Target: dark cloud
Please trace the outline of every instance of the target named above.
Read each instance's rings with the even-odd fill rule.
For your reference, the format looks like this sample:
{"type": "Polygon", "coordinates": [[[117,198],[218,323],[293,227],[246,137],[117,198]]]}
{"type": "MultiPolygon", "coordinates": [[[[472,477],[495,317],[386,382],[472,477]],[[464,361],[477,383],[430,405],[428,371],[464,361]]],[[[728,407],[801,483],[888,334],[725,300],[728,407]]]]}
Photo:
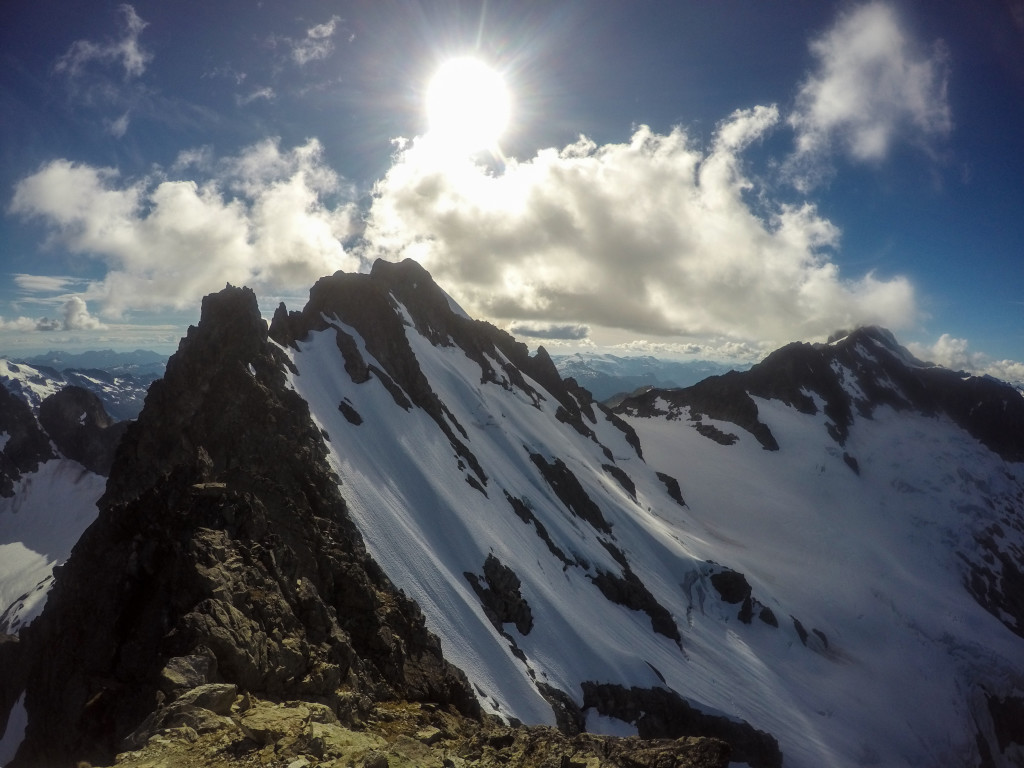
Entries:
{"type": "Polygon", "coordinates": [[[586,339],[589,335],[590,329],[587,325],[573,324],[556,325],[552,324],[538,324],[518,321],[512,323],[509,328],[510,332],[514,335],[545,339],[574,340],[586,339]]]}

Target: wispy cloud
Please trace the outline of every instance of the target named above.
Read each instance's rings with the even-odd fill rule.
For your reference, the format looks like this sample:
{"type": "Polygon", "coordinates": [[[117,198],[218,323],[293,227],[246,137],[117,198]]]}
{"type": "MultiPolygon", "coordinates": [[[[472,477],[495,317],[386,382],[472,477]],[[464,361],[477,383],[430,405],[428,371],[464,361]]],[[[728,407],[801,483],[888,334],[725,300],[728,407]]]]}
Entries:
{"type": "Polygon", "coordinates": [[[327,59],[334,50],[334,36],[342,20],[337,16],[333,16],[328,21],[314,26],[307,29],[305,37],[297,41],[289,40],[291,48],[291,57],[296,64],[303,66],[312,61],[327,59]]]}
{"type": "Polygon", "coordinates": [[[82,282],[77,278],[62,276],[36,275],[20,273],[11,275],[13,281],[20,291],[31,294],[44,293],[54,293],[67,291],[70,286],[82,282]]]}
{"type": "Polygon", "coordinates": [[[341,246],[352,233],[354,210],[341,179],[324,163],[320,144],[314,140],[290,150],[282,150],[275,139],[251,146],[238,155],[214,161],[207,150],[179,159],[181,166],[205,163],[209,174],[204,180],[172,180],[163,172],[128,181],[113,170],[55,159],[17,184],[10,212],[40,219],[51,228],[51,237],[68,249],[101,261],[107,274],[87,289],[85,298],[98,302],[104,315],[117,316],[129,309],[188,308],[207,292],[220,289],[227,282],[269,290],[305,290],[318,278],[339,269],[358,270],[360,261],[341,246]]]}
{"type": "Polygon", "coordinates": [[[797,149],[788,166],[797,185],[808,188],[829,174],[828,157],[838,151],[857,161],[880,161],[887,156],[893,143],[901,138],[919,144],[949,134],[953,124],[947,96],[949,54],[941,39],[929,47],[918,44],[904,27],[895,10],[889,4],[874,2],[854,8],[841,16],[832,28],[810,44],[818,68],[801,84],[795,110],[787,119],[797,133],[797,149]]]}
{"type": "Polygon", "coordinates": [[[236,96],[236,103],[240,106],[245,106],[255,101],[261,100],[272,101],[276,98],[276,93],[272,87],[263,87],[255,90],[244,96],[236,96]]]}
{"type": "Polygon", "coordinates": [[[555,324],[527,322],[513,321],[509,327],[509,332],[517,336],[524,336],[534,338],[553,340],[557,339],[578,341],[589,337],[590,330],[588,326],[580,324],[555,324]]]}
{"type": "Polygon", "coordinates": [[[110,134],[116,138],[122,138],[127,131],[130,120],[130,112],[126,111],[120,116],[113,120],[107,121],[107,129],[110,134]]]}
{"type": "Polygon", "coordinates": [[[139,39],[147,23],[140,18],[132,5],[123,4],[118,8],[122,16],[121,35],[118,39],[102,42],[86,40],[78,40],[73,43],[65,54],[58,59],[56,66],[57,72],[64,72],[73,77],[81,73],[84,67],[94,61],[101,64],[118,63],[123,67],[125,79],[142,75],[147,65],[153,58],[152,54],[141,47],[139,39]]]}

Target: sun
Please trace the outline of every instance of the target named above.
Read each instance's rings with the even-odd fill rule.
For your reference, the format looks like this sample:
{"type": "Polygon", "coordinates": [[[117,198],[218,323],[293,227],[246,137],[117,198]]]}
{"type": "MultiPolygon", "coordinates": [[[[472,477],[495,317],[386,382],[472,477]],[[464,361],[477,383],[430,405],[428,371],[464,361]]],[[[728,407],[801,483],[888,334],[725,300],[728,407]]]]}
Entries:
{"type": "Polygon", "coordinates": [[[451,150],[472,154],[484,150],[496,151],[499,139],[508,127],[511,99],[504,78],[493,68],[476,58],[460,57],[444,62],[430,80],[426,94],[426,113],[428,124],[428,136],[451,150]]]}

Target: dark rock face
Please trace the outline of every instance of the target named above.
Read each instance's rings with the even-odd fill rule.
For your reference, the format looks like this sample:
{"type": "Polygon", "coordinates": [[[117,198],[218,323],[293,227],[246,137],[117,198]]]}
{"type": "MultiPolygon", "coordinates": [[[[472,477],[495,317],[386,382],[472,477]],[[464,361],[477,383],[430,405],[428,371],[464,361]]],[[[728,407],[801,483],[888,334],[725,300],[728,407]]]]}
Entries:
{"type": "Polygon", "coordinates": [[[489,554],[483,566],[483,581],[475,574],[466,572],[465,576],[480,598],[488,617],[498,630],[502,632],[504,623],[513,623],[521,635],[527,635],[533,629],[533,617],[529,606],[520,591],[521,583],[513,570],[503,564],[494,554],[489,554]]]}
{"type": "Polygon", "coordinates": [[[1017,497],[1017,508],[1008,508],[1001,524],[995,523],[989,526],[976,537],[980,559],[971,563],[964,581],[966,589],[980,605],[1002,621],[1004,625],[1020,637],[1024,637],[1024,552],[1013,540],[1013,534],[1019,534],[1024,525],[1024,498],[1017,497]]]}
{"type": "Polygon", "coordinates": [[[149,394],[144,411],[119,445],[98,520],[85,534],[60,572],[42,615],[24,632],[25,647],[45,649],[45,654],[27,660],[28,730],[14,765],[64,766],[79,760],[109,761],[128,735],[161,706],[168,706],[181,687],[168,683],[189,668],[206,684],[229,685],[267,697],[307,697],[340,710],[345,690],[376,701],[393,698],[438,702],[474,716],[479,708],[462,673],[446,663],[417,606],[397,592],[366,552],[326,462],[323,436],[312,423],[305,402],[285,386],[286,357],[269,340],[252,291],[230,287],[204,299],[201,322],[190,331],[149,394]]]}
{"type": "Polygon", "coordinates": [[[732,604],[738,604],[751,597],[751,588],[744,575],[735,571],[726,569],[715,573],[710,576],[711,583],[719,593],[723,601],[732,604]]]}
{"type": "Polygon", "coordinates": [[[657,476],[665,486],[668,494],[674,500],[681,506],[686,506],[678,480],[669,474],[658,471],[657,476]]]}
{"type": "Polygon", "coordinates": [[[611,526],[604,517],[599,507],[589,496],[577,478],[561,459],[556,458],[550,463],[541,454],[532,453],[530,457],[552,489],[568,510],[574,515],[584,520],[597,530],[606,533],[611,533],[611,526]]]}
{"type": "Polygon", "coordinates": [[[506,491],[505,496],[516,515],[525,523],[533,526],[537,534],[544,542],[552,554],[562,562],[564,567],[575,564],[552,540],[546,528],[536,516],[528,504],[520,498],[513,496],[506,491]]]}
{"type": "Polygon", "coordinates": [[[39,422],[63,455],[80,463],[91,471],[104,476],[109,475],[117,445],[128,426],[128,422],[115,422],[106,412],[100,399],[88,390],[75,386],[68,386],[41,402],[39,413],[39,422]]]}
{"type": "MultiPolygon", "coordinates": [[[[710,574],[710,582],[725,603],[732,604],[741,604],[737,617],[743,624],[751,624],[755,613],[759,619],[770,626],[778,628],[778,621],[771,609],[763,604],[753,596],[751,587],[743,574],[726,568],[710,574]]],[[[805,638],[800,638],[806,646],[805,638]]]]}
{"type": "Polygon", "coordinates": [[[673,640],[678,644],[681,643],[681,635],[670,612],[660,604],[639,578],[628,566],[624,566],[621,576],[600,569],[596,576],[590,577],[593,582],[610,601],[628,608],[646,613],[651,620],[652,630],[673,640]]]}
{"type": "Polygon", "coordinates": [[[643,689],[588,682],[583,684],[583,708],[594,708],[598,713],[616,718],[635,725],[641,739],[676,739],[697,733],[726,742],[731,748],[730,761],[738,763],[745,763],[755,768],[779,768],[783,765],[781,752],[775,739],[766,733],[755,729],[747,723],[701,712],[691,706],[675,692],[664,688],[643,689]]]}
{"type": "Polygon", "coordinates": [[[54,457],[49,440],[38,424],[27,404],[13,395],[4,388],[0,386],[0,496],[9,497],[14,494],[14,483],[25,473],[36,471],[40,463],[44,462],[54,457]]]}

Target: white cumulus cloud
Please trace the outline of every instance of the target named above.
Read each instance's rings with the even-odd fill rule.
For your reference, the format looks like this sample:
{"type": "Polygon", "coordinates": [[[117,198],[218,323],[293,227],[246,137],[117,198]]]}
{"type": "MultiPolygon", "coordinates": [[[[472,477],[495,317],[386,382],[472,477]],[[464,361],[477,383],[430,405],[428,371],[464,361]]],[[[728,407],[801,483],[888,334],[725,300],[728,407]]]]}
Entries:
{"type": "Polygon", "coordinates": [[[910,343],[907,348],[917,357],[954,370],[960,370],[977,375],[988,375],[1013,384],[1019,388],[1024,388],[1024,363],[1007,359],[997,360],[983,353],[970,350],[968,340],[954,337],[949,334],[942,334],[934,344],[926,345],[910,343]]]}
{"type": "Polygon", "coordinates": [[[399,150],[392,168],[376,186],[365,232],[365,256],[418,259],[472,315],[558,324],[575,323],[624,329],[643,334],[713,334],[738,339],[777,340],[824,337],[837,328],[871,322],[901,329],[918,315],[913,288],[904,277],[843,276],[832,258],[841,232],[809,202],[777,202],[745,172],[740,151],[778,124],[778,110],[771,106],[737,111],[719,126],[709,149],[700,148],[680,127],[664,135],[641,126],[628,143],[600,145],[584,138],[560,151],[547,148],[526,162],[509,161],[500,173],[471,162],[433,153],[428,143],[417,139],[399,150]]]}
{"type": "Polygon", "coordinates": [[[953,124],[947,94],[949,55],[941,40],[928,47],[917,44],[904,28],[894,8],[879,1],[857,7],[842,15],[831,29],[810,44],[818,68],[802,84],[789,122],[797,132],[797,148],[789,167],[798,183],[808,187],[821,178],[825,156],[838,150],[859,161],[877,161],[885,158],[895,140],[902,138],[919,143],[948,134],[953,124]]]}
{"type": "Polygon", "coordinates": [[[360,261],[344,251],[341,242],[351,235],[353,207],[341,198],[348,194],[338,176],[323,162],[321,146],[315,139],[290,150],[282,150],[276,140],[265,140],[236,155],[213,163],[208,179],[169,179],[162,172],[134,180],[123,179],[116,170],[74,163],[64,159],[51,161],[16,185],[10,212],[43,220],[51,229],[51,242],[100,261],[106,268],[105,277],[86,290],[85,297],[98,302],[104,315],[119,316],[128,309],[191,308],[203,294],[222,288],[225,283],[246,284],[261,290],[305,290],[319,277],[339,269],[358,270],[360,261]]]}
{"type": "Polygon", "coordinates": [[[90,313],[85,300],[78,296],[70,296],[63,304],[60,309],[60,317],[52,318],[46,316],[39,318],[20,317],[9,320],[0,317],[0,330],[24,332],[40,331],[44,332],[57,331],[88,331],[105,329],[107,327],[90,313]]]}

